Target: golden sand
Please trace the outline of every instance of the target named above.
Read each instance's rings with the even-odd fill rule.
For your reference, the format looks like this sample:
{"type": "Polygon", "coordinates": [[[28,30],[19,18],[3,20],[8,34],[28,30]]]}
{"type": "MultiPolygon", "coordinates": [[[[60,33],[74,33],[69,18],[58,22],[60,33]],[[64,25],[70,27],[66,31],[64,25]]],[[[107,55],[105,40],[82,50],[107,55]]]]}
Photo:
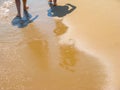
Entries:
{"type": "Polygon", "coordinates": [[[11,26],[11,22],[15,15],[16,15],[14,3],[10,5],[9,10],[5,16],[3,14],[0,23],[0,90],[119,90],[119,85],[120,81],[119,74],[120,74],[119,69],[120,61],[119,63],[120,54],[119,56],[120,48],[120,30],[119,32],[120,26],[119,24],[120,20],[119,2],[111,0],[91,0],[93,1],[85,0],[68,0],[70,1],[61,0],[57,3],[59,4],[58,10],[64,11],[60,13],[56,11],[52,13],[56,17],[50,17],[48,12],[50,9],[48,5],[46,0],[37,1],[29,0],[28,4],[29,4],[30,8],[29,13],[32,14],[33,18],[37,18],[31,23],[30,23],[23,28],[19,28],[12,25],[11,26]],[[74,9],[71,11],[70,11],[72,7],[74,9]],[[69,6],[72,5],[73,7],[69,6]]]}

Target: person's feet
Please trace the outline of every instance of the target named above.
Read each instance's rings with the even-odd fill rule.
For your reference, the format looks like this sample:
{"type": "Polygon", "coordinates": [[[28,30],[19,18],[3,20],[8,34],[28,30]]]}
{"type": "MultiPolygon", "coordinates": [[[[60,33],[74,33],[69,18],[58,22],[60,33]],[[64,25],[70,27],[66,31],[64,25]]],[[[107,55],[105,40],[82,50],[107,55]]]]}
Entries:
{"type": "Polygon", "coordinates": [[[12,25],[16,26],[17,25],[20,23],[22,23],[22,18],[20,16],[16,16],[12,21],[12,25]]]}
{"type": "Polygon", "coordinates": [[[50,7],[53,6],[57,6],[57,3],[56,2],[52,2],[52,0],[49,0],[48,3],[50,7]]]}
{"type": "Polygon", "coordinates": [[[16,17],[17,18],[21,19],[19,18],[21,18],[21,14],[17,14],[16,17]]]}
{"type": "Polygon", "coordinates": [[[33,17],[32,16],[32,14],[31,16],[27,10],[24,10],[24,14],[23,19],[28,20],[33,17]]]}
{"type": "Polygon", "coordinates": [[[24,9],[24,10],[28,10],[29,8],[29,6],[25,6],[24,9]]]}
{"type": "Polygon", "coordinates": [[[54,3],[53,6],[57,6],[57,0],[53,0],[54,3]]]}
{"type": "Polygon", "coordinates": [[[52,1],[50,0],[48,2],[48,4],[51,8],[53,5],[52,1]]]}
{"type": "Polygon", "coordinates": [[[52,0],[49,0],[49,2],[52,2],[52,0]]]}
{"type": "Polygon", "coordinates": [[[18,12],[16,16],[16,17],[20,17],[21,19],[21,12],[18,12]]]}
{"type": "Polygon", "coordinates": [[[57,6],[56,2],[55,4],[54,2],[53,6],[57,6]]]}

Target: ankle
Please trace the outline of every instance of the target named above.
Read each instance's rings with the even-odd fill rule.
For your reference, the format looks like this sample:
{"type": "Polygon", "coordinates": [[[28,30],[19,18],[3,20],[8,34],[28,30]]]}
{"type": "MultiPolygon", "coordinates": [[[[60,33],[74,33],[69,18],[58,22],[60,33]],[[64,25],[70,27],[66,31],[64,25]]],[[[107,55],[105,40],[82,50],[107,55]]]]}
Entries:
{"type": "Polygon", "coordinates": [[[17,14],[16,17],[20,17],[21,19],[21,14],[17,14]]]}
{"type": "Polygon", "coordinates": [[[49,2],[52,2],[52,0],[49,0],[49,2]]]}
{"type": "Polygon", "coordinates": [[[23,9],[25,10],[29,9],[29,6],[24,6],[23,9]]]}
{"type": "Polygon", "coordinates": [[[54,6],[57,6],[57,3],[54,3],[54,6]]]}

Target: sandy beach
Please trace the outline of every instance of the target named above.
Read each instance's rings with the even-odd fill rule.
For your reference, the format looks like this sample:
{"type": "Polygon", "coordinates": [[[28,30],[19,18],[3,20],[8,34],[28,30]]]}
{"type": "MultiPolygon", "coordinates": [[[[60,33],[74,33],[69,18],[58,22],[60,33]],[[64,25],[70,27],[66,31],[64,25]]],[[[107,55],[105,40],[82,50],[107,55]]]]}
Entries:
{"type": "MultiPolygon", "coordinates": [[[[101,0],[68,0],[70,1],[62,0],[58,0],[58,7],[50,8],[47,0],[28,0],[29,9],[28,12],[31,17],[30,22],[26,22],[24,26],[14,26],[12,23],[13,19],[16,15],[16,9],[15,5],[14,0],[1,0],[0,3],[0,90],[120,90],[120,77],[119,79],[120,73],[120,26],[120,2],[117,0],[105,0],[107,1],[101,0]]],[[[23,17],[24,20],[24,14],[23,17]]]]}

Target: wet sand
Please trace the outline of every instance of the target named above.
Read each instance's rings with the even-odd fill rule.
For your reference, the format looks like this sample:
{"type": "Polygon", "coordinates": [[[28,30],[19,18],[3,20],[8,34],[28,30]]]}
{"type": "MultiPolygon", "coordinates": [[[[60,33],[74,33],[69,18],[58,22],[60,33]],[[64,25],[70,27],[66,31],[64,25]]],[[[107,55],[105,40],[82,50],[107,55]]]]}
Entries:
{"type": "Polygon", "coordinates": [[[119,85],[120,81],[119,74],[119,67],[120,61],[119,63],[120,40],[119,36],[120,32],[120,24],[119,26],[120,19],[119,2],[110,0],[108,1],[98,0],[94,1],[84,0],[79,1],[69,0],[69,2],[64,0],[60,0],[58,3],[59,6],[50,13],[49,11],[51,10],[46,0],[37,1],[29,0],[28,4],[30,7],[29,12],[32,16],[32,23],[27,23],[24,27],[20,28],[11,24],[11,22],[16,14],[16,10],[13,1],[10,1],[8,7],[4,2],[0,8],[0,20],[1,18],[0,27],[0,90],[119,90],[119,85]],[[51,13],[53,16],[55,17],[51,17],[51,13]],[[70,3],[67,5],[65,4],[70,3]]]}
{"type": "MultiPolygon", "coordinates": [[[[84,0],[74,2],[71,0],[70,1],[69,3],[71,3],[77,7],[76,11],[64,19],[64,23],[69,27],[68,33],[67,33],[62,37],[70,37],[63,40],[62,38],[62,42],[66,42],[67,40],[69,43],[69,39],[74,39],[77,44],[76,45],[79,49],[84,51],[94,56],[101,58],[101,61],[105,63],[108,67],[108,72],[110,73],[113,84],[111,86],[113,85],[113,87],[116,87],[111,90],[119,90],[120,78],[119,79],[120,71],[119,73],[120,57],[120,36],[119,38],[120,32],[120,10],[120,5],[119,7],[120,2],[117,0],[108,0],[110,1],[98,0],[94,1],[84,0]],[[72,36],[71,34],[72,32],[72,36]]],[[[67,3],[69,2],[64,2],[67,3]]],[[[60,3],[63,4],[65,3],[60,3]]]]}

